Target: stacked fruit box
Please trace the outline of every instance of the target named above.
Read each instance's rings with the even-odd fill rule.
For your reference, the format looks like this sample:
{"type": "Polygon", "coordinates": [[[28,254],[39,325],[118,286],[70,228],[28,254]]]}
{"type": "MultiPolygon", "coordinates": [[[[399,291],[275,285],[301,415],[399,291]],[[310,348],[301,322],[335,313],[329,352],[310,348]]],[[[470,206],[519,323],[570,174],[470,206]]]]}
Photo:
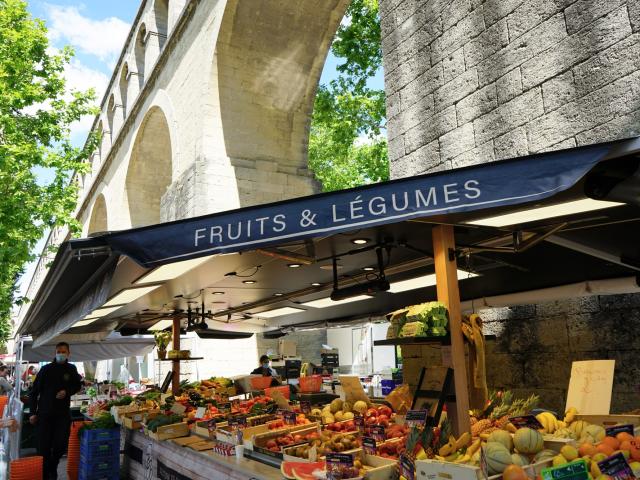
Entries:
{"type": "Polygon", "coordinates": [[[82,432],[80,447],[80,463],[78,471],[78,480],[115,480],[119,479],[120,454],[120,433],[119,429],[95,429],[82,432]]]}

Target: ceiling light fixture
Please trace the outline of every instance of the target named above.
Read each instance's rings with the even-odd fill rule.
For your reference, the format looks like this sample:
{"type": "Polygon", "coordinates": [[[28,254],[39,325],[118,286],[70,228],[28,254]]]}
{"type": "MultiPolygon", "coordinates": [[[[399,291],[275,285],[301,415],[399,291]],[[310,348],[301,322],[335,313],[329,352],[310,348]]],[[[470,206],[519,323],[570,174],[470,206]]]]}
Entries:
{"type": "Polygon", "coordinates": [[[364,271],[367,272],[375,271],[375,268],[373,267],[365,267],[361,269],[364,271]]]}
{"type": "Polygon", "coordinates": [[[344,304],[354,302],[365,300],[370,300],[373,298],[364,294],[359,296],[355,296],[347,299],[342,300],[334,301],[329,297],[319,299],[303,303],[300,305],[304,306],[316,308],[325,308],[344,304]]]}
{"type": "Polygon", "coordinates": [[[99,308],[95,310],[86,316],[85,316],[83,320],[92,319],[96,319],[101,317],[106,316],[120,309],[124,305],[119,305],[119,306],[104,308],[99,308]]]}
{"type": "Polygon", "coordinates": [[[291,263],[287,265],[289,268],[300,268],[302,265],[298,263],[291,263]]]}
{"type": "MultiPolygon", "coordinates": [[[[391,283],[389,291],[391,293],[399,293],[412,290],[434,286],[436,285],[436,273],[405,280],[391,283]]],[[[472,273],[458,269],[457,272],[457,277],[459,281],[478,276],[477,274],[472,273]]]]}
{"type": "Polygon", "coordinates": [[[219,291],[215,291],[211,293],[214,295],[224,295],[225,292],[219,291]]]}
{"type": "Polygon", "coordinates": [[[494,227],[502,227],[532,222],[552,218],[609,208],[625,205],[622,203],[602,201],[587,198],[579,200],[567,202],[560,204],[552,205],[524,210],[465,222],[469,224],[494,227]]]}
{"type": "Polygon", "coordinates": [[[135,284],[148,283],[157,283],[172,280],[179,277],[200,265],[212,259],[212,256],[208,256],[179,262],[172,263],[158,267],[144,275],[134,282],[135,284]]]}
{"type": "Polygon", "coordinates": [[[257,281],[253,280],[245,280],[241,283],[248,285],[252,285],[257,283],[257,281]]]}
{"type": "Polygon", "coordinates": [[[280,293],[274,293],[275,298],[276,297],[280,297],[284,296],[284,294],[279,292],[280,293]]]}
{"type": "Polygon", "coordinates": [[[321,286],[321,283],[317,282],[313,282],[312,284],[311,282],[311,286],[317,287],[321,286]]]}
{"type": "Polygon", "coordinates": [[[292,314],[297,313],[303,312],[306,310],[297,308],[289,307],[280,308],[264,312],[254,313],[253,315],[260,318],[273,318],[292,314]]]}
{"type": "Polygon", "coordinates": [[[148,331],[160,331],[170,327],[174,324],[172,319],[163,319],[165,320],[161,320],[152,326],[148,328],[148,331]]]}
{"type": "Polygon", "coordinates": [[[110,307],[116,305],[121,305],[130,303],[155,290],[161,286],[159,285],[152,286],[136,287],[122,290],[105,303],[102,307],[110,307]]]}
{"type": "Polygon", "coordinates": [[[97,318],[93,318],[91,319],[84,319],[79,321],[74,324],[72,328],[85,326],[90,324],[99,319],[97,318]]]}
{"type": "Polygon", "coordinates": [[[366,244],[371,240],[364,238],[355,238],[357,239],[352,239],[351,242],[352,243],[356,245],[362,245],[366,244]]]}

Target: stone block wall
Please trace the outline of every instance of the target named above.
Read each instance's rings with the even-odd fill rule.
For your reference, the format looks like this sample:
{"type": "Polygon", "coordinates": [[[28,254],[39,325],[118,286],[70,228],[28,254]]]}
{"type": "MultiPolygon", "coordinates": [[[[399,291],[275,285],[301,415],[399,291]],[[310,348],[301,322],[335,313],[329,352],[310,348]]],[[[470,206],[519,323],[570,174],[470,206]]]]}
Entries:
{"type": "Polygon", "coordinates": [[[388,123],[389,154],[393,178],[440,170],[640,135],[640,0],[380,0],[388,123]]]}
{"type": "MultiPolygon", "coordinates": [[[[484,334],[496,336],[486,342],[487,381],[489,389],[509,389],[519,398],[534,393],[540,395],[542,407],[564,412],[572,361],[612,359],[616,360],[611,413],[622,413],[640,408],[640,377],[636,362],[640,357],[640,294],[583,297],[562,301],[483,310],[479,312],[484,322],[484,334]]],[[[402,346],[404,381],[415,389],[422,366],[442,366],[442,354],[438,346],[402,346]]]]}
{"type": "Polygon", "coordinates": [[[484,334],[497,336],[496,341],[487,341],[487,380],[490,388],[508,388],[520,395],[536,393],[542,397],[544,405],[560,411],[564,409],[572,361],[614,358],[616,364],[611,412],[619,413],[640,408],[640,377],[636,362],[640,357],[640,294],[620,295],[581,297],[564,301],[506,308],[482,310],[480,314],[484,321],[484,334]]]}
{"type": "MultiPolygon", "coordinates": [[[[293,332],[282,338],[297,343],[297,356],[301,357],[302,362],[311,362],[317,365],[321,365],[321,353],[322,345],[327,343],[327,333],[325,329],[317,330],[293,332]]],[[[266,354],[269,349],[277,353],[279,339],[265,339],[263,334],[256,334],[257,341],[258,355],[266,354]]],[[[259,360],[256,357],[256,363],[259,360]]]]}

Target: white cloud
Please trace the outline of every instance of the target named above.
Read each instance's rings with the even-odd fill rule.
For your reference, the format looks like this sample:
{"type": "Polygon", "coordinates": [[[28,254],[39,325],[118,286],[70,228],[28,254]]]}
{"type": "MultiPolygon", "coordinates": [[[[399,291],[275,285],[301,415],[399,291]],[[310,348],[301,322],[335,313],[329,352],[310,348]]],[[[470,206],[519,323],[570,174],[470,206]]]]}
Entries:
{"type": "MultiPolygon", "coordinates": [[[[108,85],[109,79],[105,73],[89,68],[74,58],[67,66],[65,70],[65,76],[67,83],[67,91],[85,91],[92,88],[96,91],[96,103],[100,102],[108,85]]],[[[90,115],[83,117],[80,121],[74,122],[71,126],[71,136],[75,144],[82,143],[88,134],[94,121],[94,116],[90,115]]]]}
{"type": "Polygon", "coordinates": [[[113,65],[120,54],[129,31],[131,25],[116,17],[110,17],[100,20],[96,20],[83,16],[79,8],[75,6],[47,5],[48,18],[49,38],[54,42],[61,41],[71,44],[79,52],[95,56],[107,65],[113,65]]]}

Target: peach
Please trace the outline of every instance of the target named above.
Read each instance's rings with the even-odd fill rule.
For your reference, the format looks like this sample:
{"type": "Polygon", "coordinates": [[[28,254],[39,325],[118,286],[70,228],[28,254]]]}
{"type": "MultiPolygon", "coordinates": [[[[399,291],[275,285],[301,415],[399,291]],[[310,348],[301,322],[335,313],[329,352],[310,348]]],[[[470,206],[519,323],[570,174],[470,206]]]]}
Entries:
{"type": "Polygon", "coordinates": [[[620,442],[614,437],[605,437],[602,441],[602,443],[607,445],[611,447],[614,451],[618,449],[620,444],[620,442]]]}
{"type": "Polygon", "coordinates": [[[579,454],[581,457],[588,456],[592,456],[597,452],[596,448],[593,444],[589,443],[583,443],[579,448],[579,454]]]}
{"type": "Polygon", "coordinates": [[[603,442],[604,443],[599,444],[596,448],[597,451],[604,454],[608,457],[612,455],[615,450],[609,445],[603,442]]]}
{"type": "Polygon", "coordinates": [[[616,439],[620,442],[629,441],[633,440],[634,438],[632,435],[627,432],[621,432],[616,435],[616,439]]]}

